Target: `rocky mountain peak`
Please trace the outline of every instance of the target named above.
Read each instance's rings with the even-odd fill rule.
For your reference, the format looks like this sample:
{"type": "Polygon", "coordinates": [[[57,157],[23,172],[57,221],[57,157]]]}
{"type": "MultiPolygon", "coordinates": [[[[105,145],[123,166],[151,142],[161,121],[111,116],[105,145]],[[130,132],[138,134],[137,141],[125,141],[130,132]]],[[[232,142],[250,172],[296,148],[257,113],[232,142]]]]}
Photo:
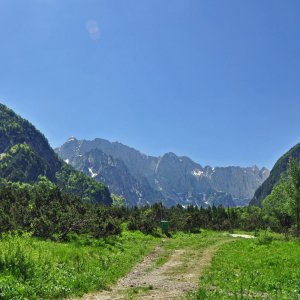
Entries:
{"type": "Polygon", "coordinates": [[[73,142],[73,141],[77,142],[79,141],[75,138],[77,137],[72,136],[68,138],[66,142],[73,142]]]}
{"type": "Polygon", "coordinates": [[[222,204],[226,206],[241,205],[247,205],[257,188],[269,174],[266,168],[261,170],[256,166],[246,168],[238,167],[217,167],[213,168],[209,166],[203,167],[186,156],[177,156],[174,152],[169,152],[159,157],[148,156],[135,149],[118,142],[111,142],[98,138],[91,141],[83,140],[74,140],[67,142],[57,150],[59,156],[70,161],[71,165],[91,176],[108,184],[112,192],[121,194],[127,197],[127,203],[134,204],[152,203],[162,201],[167,205],[175,205],[179,203],[183,205],[192,204],[205,206],[215,204],[222,204]],[[103,155],[110,157],[110,163],[103,155]],[[97,154],[93,149],[102,150],[97,154]]]}

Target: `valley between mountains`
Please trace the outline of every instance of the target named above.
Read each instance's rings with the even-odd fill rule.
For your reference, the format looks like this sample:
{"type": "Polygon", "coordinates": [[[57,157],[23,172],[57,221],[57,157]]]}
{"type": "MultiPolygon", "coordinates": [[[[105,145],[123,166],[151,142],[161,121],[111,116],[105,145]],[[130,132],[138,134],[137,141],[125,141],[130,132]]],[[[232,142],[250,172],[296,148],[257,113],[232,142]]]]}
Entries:
{"type": "Polygon", "coordinates": [[[247,0],[122,0],[0,0],[0,300],[300,300],[300,0],[247,0]]]}
{"type": "Polygon", "coordinates": [[[300,299],[300,242],[300,144],[295,145],[277,161],[270,173],[266,168],[250,167],[204,167],[188,158],[170,152],[158,157],[148,156],[118,142],[110,142],[99,138],[92,141],[78,140],[73,137],[54,151],[50,146],[46,137],[29,122],[4,105],[0,105],[0,299],[76,299],[202,299],[300,299]]]}

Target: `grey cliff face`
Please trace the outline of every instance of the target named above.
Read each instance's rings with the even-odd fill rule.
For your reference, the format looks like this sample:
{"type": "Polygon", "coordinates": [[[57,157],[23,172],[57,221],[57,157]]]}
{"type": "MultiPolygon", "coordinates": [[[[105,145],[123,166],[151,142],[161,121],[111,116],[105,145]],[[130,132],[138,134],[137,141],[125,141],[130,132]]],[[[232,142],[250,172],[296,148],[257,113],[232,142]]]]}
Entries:
{"type": "Polygon", "coordinates": [[[191,204],[201,206],[215,205],[234,206],[242,206],[247,205],[257,189],[269,175],[269,171],[265,168],[260,169],[256,166],[244,168],[240,167],[219,167],[213,168],[209,166],[203,167],[185,156],[179,157],[173,153],[167,153],[160,157],[147,156],[134,149],[117,142],[112,142],[102,139],[96,139],[92,141],[78,140],[73,137],[56,150],[61,158],[74,167],[97,180],[106,183],[112,192],[125,198],[128,205],[144,205],[162,201],[166,205],[170,206],[178,204],[185,205],[191,204]]]}

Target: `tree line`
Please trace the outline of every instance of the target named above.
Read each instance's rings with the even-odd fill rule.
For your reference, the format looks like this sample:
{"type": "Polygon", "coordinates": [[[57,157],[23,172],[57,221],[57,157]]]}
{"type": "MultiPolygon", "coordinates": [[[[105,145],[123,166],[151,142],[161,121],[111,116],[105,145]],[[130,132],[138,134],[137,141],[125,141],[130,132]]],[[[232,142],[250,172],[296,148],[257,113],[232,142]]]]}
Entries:
{"type": "Polygon", "coordinates": [[[216,230],[244,230],[251,231],[269,228],[274,231],[299,235],[300,227],[300,164],[296,161],[291,159],[287,173],[275,187],[270,195],[264,200],[261,208],[256,206],[242,207],[225,207],[221,206],[203,207],[190,206],[184,207],[180,205],[168,208],[159,203],[142,207],[128,207],[124,206],[121,198],[113,195],[113,205],[94,203],[68,193],[44,177],[40,177],[36,184],[10,182],[3,179],[0,180],[0,232],[15,231],[30,231],[34,236],[59,240],[67,240],[69,235],[73,233],[80,234],[86,234],[95,238],[121,234],[124,225],[129,230],[139,230],[147,234],[158,234],[161,220],[168,220],[170,232],[181,231],[195,233],[200,232],[201,228],[216,230]]]}

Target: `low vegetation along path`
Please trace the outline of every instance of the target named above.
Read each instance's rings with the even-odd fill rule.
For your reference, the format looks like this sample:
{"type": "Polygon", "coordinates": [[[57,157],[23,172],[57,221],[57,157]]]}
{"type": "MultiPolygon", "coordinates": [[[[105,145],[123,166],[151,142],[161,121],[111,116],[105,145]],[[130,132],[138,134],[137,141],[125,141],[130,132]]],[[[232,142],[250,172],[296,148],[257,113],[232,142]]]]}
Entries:
{"type": "Polygon", "coordinates": [[[84,300],[96,300],[100,299],[104,300],[117,299],[183,299],[188,292],[197,290],[199,283],[199,279],[203,271],[210,263],[213,256],[220,246],[233,240],[233,237],[214,240],[205,247],[198,249],[187,247],[176,247],[168,250],[168,243],[172,243],[172,241],[165,240],[151,253],[126,276],[118,281],[116,285],[112,287],[110,291],[105,291],[93,294],[88,294],[83,297],[84,300]]]}

